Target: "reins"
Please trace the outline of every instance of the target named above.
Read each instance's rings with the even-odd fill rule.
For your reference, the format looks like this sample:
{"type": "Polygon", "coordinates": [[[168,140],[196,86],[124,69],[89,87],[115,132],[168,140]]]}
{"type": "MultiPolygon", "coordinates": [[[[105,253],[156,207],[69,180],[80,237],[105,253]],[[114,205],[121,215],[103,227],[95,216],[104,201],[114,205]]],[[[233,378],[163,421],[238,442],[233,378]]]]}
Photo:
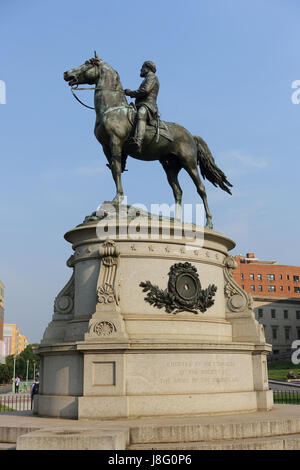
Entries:
{"type": "Polygon", "coordinates": [[[90,87],[86,88],[78,88],[78,84],[76,85],[75,85],[70,88],[73,95],[76,100],[82,105],[89,109],[95,110],[95,108],[87,105],[80,100],[75,93],[74,90],[78,91],[87,90],[96,90],[111,91],[116,93],[120,93],[124,94],[124,90],[117,90],[106,88],[99,88],[95,87],[91,88],[90,87]]]}
{"type": "Polygon", "coordinates": [[[97,88],[78,88],[78,85],[76,85],[70,88],[72,93],[74,97],[79,103],[87,108],[94,110],[95,110],[95,108],[87,105],[80,100],[74,92],[74,90],[94,90],[97,88]]]}

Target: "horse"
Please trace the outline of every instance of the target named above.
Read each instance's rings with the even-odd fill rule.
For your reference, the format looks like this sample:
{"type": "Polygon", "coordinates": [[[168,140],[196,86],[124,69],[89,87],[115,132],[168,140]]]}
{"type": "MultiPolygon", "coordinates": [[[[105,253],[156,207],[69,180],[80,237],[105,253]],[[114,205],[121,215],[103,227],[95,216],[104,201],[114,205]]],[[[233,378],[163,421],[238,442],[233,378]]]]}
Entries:
{"type": "Polygon", "coordinates": [[[94,85],[94,107],[96,114],[96,120],[94,130],[95,137],[101,144],[114,180],[116,188],[116,195],[112,201],[113,204],[120,204],[124,198],[121,174],[125,169],[127,155],[143,161],[159,161],[164,169],[175,199],[176,214],[175,218],[181,218],[182,190],[178,181],[178,175],[182,168],[189,174],[204,205],[207,228],[213,228],[212,215],[208,206],[205,187],[200,178],[198,166],[204,179],[208,179],[212,184],[231,194],[230,188],[232,185],[223,172],[217,165],[205,141],[200,136],[193,136],[190,132],[180,125],[172,122],[162,122],[169,135],[152,126],[147,127],[140,154],[131,151],[127,142],[133,131],[134,107],[128,103],[118,73],[95,52],[93,57],[80,66],[64,72],[64,80],[70,85],[72,90],[76,89],[80,84],[94,85]]]}

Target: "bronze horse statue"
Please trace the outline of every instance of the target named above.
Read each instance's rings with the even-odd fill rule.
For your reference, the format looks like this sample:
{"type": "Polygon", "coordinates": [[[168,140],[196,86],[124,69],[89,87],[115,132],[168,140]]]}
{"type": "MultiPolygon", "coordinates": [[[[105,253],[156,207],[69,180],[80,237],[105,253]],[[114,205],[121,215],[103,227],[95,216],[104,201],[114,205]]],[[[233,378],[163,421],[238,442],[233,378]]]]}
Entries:
{"type": "Polygon", "coordinates": [[[125,169],[126,160],[128,155],[143,161],[159,161],[165,170],[169,184],[172,188],[176,205],[176,217],[180,216],[181,212],[182,191],[178,181],[178,174],[183,167],[191,177],[204,204],[206,219],[206,227],[213,228],[212,221],[212,216],[208,206],[205,188],[199,176],[198,165],[204,179],[206,178],[214,185],[231,194],[229,187],[232,187],[225,175],[217,166],[207,145],[201,137],[192,135],[183,127],[175,123],[167,122],[163,123],[165,131],[148,125],[140,154],[135,154],[127,144],[132,133],[135,110],[132,104],[128,104],[118,73],[108,64],[99,58],[95,51],[95,57],[88,60],[82,65],[64,73],[64,78],[72,88],[76,87],[80,84],[95,84],[94,101],[94,108],[96,112],[96,119],[94,133],[101,145],[108,161],[108,166],[111,170],[116,187],[117,193],[112,203],[120,203],[124,197],[121,174],[125,169]]]}

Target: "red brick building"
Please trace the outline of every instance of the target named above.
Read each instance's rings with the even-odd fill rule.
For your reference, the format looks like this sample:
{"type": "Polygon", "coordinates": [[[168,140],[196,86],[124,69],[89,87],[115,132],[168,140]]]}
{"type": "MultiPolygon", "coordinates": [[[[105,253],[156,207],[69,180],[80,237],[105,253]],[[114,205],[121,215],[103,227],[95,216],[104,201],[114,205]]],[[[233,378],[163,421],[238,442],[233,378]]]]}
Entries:
{"type": "Polygon", "coordinates": [[[256,258],[255,257],[254,253],[249,253],[245,256],[235,256],[238,266],[236,270],[234,270],[234,278],[239,285],[247,292],[253,295],[259,295],[286,298],[296,298],[300,299],[300,267],[283,265],[279,265],[276,261],[261,261],[256,258]]]}
{"type": "Polygon", "coordinates": [[[233,272],[234,279],[246,292],[251,294],[253,298],[253,306],[256,318],[264,327],[266,339],[268,343],[272,344],[273,350],[273,354],[290,356],[291,354],[293,341],[300,340],[300,267],[295,266],[281,265],[274,261],[262,261],[256,258],[254,253],[248,253],[244,256],[239,255],[234,257],[238,266],[233,272]]]}

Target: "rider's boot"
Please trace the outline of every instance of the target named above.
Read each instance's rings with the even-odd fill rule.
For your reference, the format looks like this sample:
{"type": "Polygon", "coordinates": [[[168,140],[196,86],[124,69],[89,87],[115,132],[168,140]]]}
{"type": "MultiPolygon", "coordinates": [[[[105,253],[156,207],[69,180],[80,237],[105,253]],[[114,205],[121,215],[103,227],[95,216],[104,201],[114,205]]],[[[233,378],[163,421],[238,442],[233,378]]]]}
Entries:
{"type": "Polygon", "coordinates": [[[130,147],[133,152],[139,155],[141,154],[141,151],[144,137],[146,128],[146,116],[140,117],[139,115],[137,118],[135,131],[134,135],[130,140],[130,147]]]}

